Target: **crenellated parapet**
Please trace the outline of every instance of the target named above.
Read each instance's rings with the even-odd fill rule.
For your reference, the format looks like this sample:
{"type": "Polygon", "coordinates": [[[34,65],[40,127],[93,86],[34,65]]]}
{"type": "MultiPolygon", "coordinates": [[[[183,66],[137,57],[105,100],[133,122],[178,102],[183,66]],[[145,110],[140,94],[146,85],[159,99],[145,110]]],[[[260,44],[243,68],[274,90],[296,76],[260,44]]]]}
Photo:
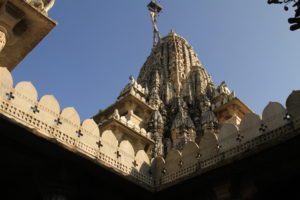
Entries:
{"type": "MultiPolygon", "coordinates": [[[[156,155],[151,160],[152,154],[148,152],[143,144],[154,144],[153,136],[143,128],[134,126],[136,122],[132,122],[134,113],[121,114],[116,108],[107,119],[100,124],[95,123],[94,119],[87,119],[82,122],[75,108],[70,107],[62,109],[53,95],[45,95],[39,99],[35,87],[29,82],[20,82],[14,86],[12,76],[6,68],[0,67],[0,116],[20,125],[34,134],[88,159],[111,171],[152,191],[160,190],[192,177],[198,176],[211,170],[229,164],[234,161],[242,159],[290,139],[300,134],[300,91],[293,91],[286,101],[286,108],[277,102],[270,102],[265,108],[261,116],[251,113],[246,114],[238,126],[224,123],[218,132],[206,131],[199,142],[187,141],[180,150],[173,148],[169,150],[167,156],[156,155]]],[[[159,114],[157,120],[161,121],[159,114]]]]}
{"type": "MultiPolygon", "coordinates": [[[[11,121],[24,127],[36,135],[39,136],[81,156],[97,162],[100,165],[118,174],[140,183],[147,188],[152,187],[153,181],[149,173],[150,167],[150,159],[144,149],[135,149],[133,144],[126,138],[117,138],[116,133],[110,130],[101,132],[101,134],[98,126],[93,119],[87,119],[82,122],[75,108],[69,107],[61,110],[59,103],[53,95],[45,95],[39,99],[38,94],[34,86],[29,82],[21,82],[13,86],[13,79],[10,73],[6,68],[0,67],[0,115],[11,121]]],[[[136,130],[145,140],[149,140],[146,131],[138,127],[136,130]]],[[[125,120],[123,126],[128,126],[128,120],[125,120]]],[[[123,123],[123,117],[118,119],[120,123],[123,123]]],[[[112,116],[113,120],[118,117],[112,116]]]]}
{"type": "Polygon", "coordinates": [[[274,102],[270,102],[263,111],[262,117],[252,113],[246,114],[239,126],[224,123],[218,134],[212,133],[205,133],[200,143],[190,142],[186,144],[181,152],[172,149],[165,159],[160,158],[159,170],[162,170],[158,181],[160,183],[162,188],[168,187],[178,182],[204,173],[210,170],[230,163],[234,161],[239,160],[289,139],[299,134],[299,122],[300,112],[299,114],[300,103],[299,99],[300,95],[300,91],[295,91],[287,98],[286,110],[280,103],[274,102]]]}

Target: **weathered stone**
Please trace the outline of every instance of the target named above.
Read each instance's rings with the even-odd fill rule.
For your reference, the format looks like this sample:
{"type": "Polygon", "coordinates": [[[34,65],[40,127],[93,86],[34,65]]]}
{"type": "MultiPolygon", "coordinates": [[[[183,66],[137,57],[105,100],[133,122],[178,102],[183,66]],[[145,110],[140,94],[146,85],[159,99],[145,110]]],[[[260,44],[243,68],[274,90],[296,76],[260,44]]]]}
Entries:
{"type": "Polygon", "coordinates": [[[293,91],[289,96],[286,101],[286,105],[288,113],[290,116],[292,121],[293,121],[295,128],[299,128],[300,126],[300,90],[295,90],[297,91],[293,91]]]}
{"type": "Polygon", "coordinates": [[[286,124],[287,122],[288,124],[288,120],[285,119],[286,115],[286,110],[280,103],[274,102],[270,102],[265,108],[263,111],[262,116],[262,123],[266,126],[267,130],[263,130],[266,132],[268,130],[273,130],[286,124]]]}
{"type": "Polygon", "coordinates": [[[28,3],[41,12],[45,14],[47,14],[48,11],[54,6],[55,0],[24,0],[28,3]]]}
{"type": "Polygon", "coordinates": [[[0,53],[5,46],[6,44],[6,33],[1,31],[0,32],[0,53]]]}

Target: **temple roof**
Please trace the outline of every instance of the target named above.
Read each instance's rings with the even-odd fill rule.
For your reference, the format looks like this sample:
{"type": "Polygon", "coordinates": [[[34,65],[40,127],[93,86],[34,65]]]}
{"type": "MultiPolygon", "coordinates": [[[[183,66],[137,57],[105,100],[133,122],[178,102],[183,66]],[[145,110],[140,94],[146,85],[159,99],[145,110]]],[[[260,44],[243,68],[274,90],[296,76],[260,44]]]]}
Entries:
{"type": "Polygon", "coordinates": [[[169,104],[170,100],[176,97],[183,97],[187,96],[191,99],[195,99],[195,97],[205,93],[207,85],[212,82],[211,78],[207,72],[203,67],[197,55],[193,49],[184,38],[180,36],[172,30],[167,36],[162,38],[157,45],[153,48],[151,53],[140,71],[138,78],[138,81],[142,86],[150,89],[153,83],[153,78],[155,71],[159,72],[161,85],[159,94],[165,104],[169,104]]]}

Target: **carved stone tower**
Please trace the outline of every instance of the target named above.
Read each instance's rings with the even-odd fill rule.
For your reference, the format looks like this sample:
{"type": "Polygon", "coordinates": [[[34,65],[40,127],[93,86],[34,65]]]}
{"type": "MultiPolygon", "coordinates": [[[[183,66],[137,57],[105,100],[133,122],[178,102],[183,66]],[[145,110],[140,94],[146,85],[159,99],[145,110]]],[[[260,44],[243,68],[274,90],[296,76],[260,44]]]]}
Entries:
{"type": "Polygon", "coordinates": [[[208,130],[217,133],[220,123],[229,122],[229,121],[237,125],[245,113],[251,112],[251,110],[235,97],[234,92],[230,91],[223,81],[218,88],[213,82],[210,76],[202,65],[193,49],[184,38],[180,37],[172,30],[166,37],[162,38],[155,48],[153,48],[151,54],[147,59],[139,74],[137,81],[142,87],[147,88],[150,92],[147,97],[147,102],[157,110],[155,112],[161,114],[164,121],[163,134],[163,145],[167,151],[171,148],[182,150],[184,144],[190,141],[200,142],[201,138],[208,130]],[[220,108],[224,104],[230,101],[232,105],[228,104],[220,108]],[[236,102],[232,101],[234,98],[236,102]]]}
{"type": "Polygon", "coordinates": [[[217,137],[220,125],[226,122],[238,125],[245,114],[252,111],[236,97],[234,93],[229,90],[225,82],[222,82],[220,86],[216,86],[213,82],[210,76],[202,65],[193,49],[186,40],[178,35],[172,30],[167,36],[163,38],[154,46],[150,55],[141,69],[137,81],[132,76],[130,82],[122,91],[117,102],[105,110],[96,115],[94,118],[97,123],[106,124],[112,119],[123,119],[125,123],[132,124],[133,129],[146,131],[146,136],[142,142],[139,135],[133,131],[116,131],[122,128],[118,126],[101,126],[100,130],[103,132],[109,130],[122,133],[119,137],[126,138],[134,144],[135,148],[146,150],[151,157],[164,156],[172,148],[182,150],[185,144],[190,141],[199,143],[206,134],[213,134],[217,137]]]}

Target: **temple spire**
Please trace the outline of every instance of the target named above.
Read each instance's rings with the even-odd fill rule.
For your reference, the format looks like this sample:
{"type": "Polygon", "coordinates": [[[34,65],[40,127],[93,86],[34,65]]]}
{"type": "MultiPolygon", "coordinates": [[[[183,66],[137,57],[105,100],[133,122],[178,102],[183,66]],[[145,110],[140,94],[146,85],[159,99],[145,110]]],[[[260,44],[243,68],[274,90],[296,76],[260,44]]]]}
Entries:
{"type": "Polygon", "coordinates": [[[162,9],[161,5],[159,5],[157,1],[152,1],[147,5],[150,14],[153,26],[153,47],[155,47],[159,41],[160,39],[160,35],[157,24],[157,18],[159,13],[162,9]]]}

